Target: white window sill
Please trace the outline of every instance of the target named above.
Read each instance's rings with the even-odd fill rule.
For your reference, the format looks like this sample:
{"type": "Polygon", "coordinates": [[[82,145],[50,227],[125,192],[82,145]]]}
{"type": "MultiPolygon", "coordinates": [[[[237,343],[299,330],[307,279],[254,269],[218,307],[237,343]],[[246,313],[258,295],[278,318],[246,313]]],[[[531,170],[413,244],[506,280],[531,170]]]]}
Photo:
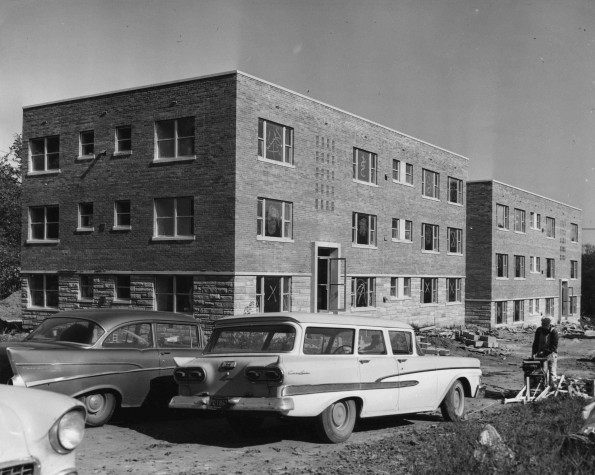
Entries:
{"type": "Polygon", "coordinates": [[[76,230],[77,233],[81,233],[92,232],[94,231],[94,227],[77,227],[76,230]]]}
{"type": "Polygon", "coordinates": [[[551,281],[555,281],[555,277],[546,277],[546,280],[551,281]]]}
{"type": "Polygon", "coordinates": [[[447,201],[449,204],[461,207],[463,207],[463,204],[458,202],[455,202],[447,201]]]}
{"type": "Polygon", "coordinates": [[[266,241],[283,242],[292,243],[296,242],[293,239],[289,238],[283,238],[273,237],[263,236],[257,235],[257,240],[262,241],[266,241]]]}
{"type": "Polygon", "coordinates": [[[496,280],[501,280],[506,281],[504,280],[509,280],[509,278],[507,277],[496,277],[496,280]]]}
{"type": "Polygon", "coordinates": [[[510,229],[501,227],[497,227],[498,232],[499,231],[503,231],[508,232],[510,231],[510,229]]]}
{"type": "Polygon", "coordinates": [[[523,281],[527,279],[524,277],[514,277],[514,280],[517,281],[523,281]]]}
{"type": "Polygon", "coordinates": [[[123,305],[129,305],[132,303],[131,299],[125,299],[127,300],[121,299],[115,299],[111,302],[114,304],[123,305]]]}
{"type": "Polygon", "coordinates": [[[440,254],[440,252],[439,251],[427,250],[422,249],[422,251],[421,249],[422,254],[440,254]]]}
{"type": "Polygon", "coordinates": [[[41,311],[48,312],[59,312],[60,310],[59,308],[55,307],[44,307],[30,306],[26,306],[27,310],[41,311]]]}
{"type": "Polygon", "coordinates": [[[396,184],[398,184],[412,188],[414,187],[414,185],[410,183],[405,182],[393,179],[392,178],[392,182],[396,184]]]}
{"type": "Polygon", "coordinates": [[[32,239],[26,241],[26,244],[41,245],[50,245],[57,244],[61,243],[59,239],[49,240],[51,239],[45,240],[36,240],[32,239]]]}
{"type": "Polygon", "coordinates": [[[380,186],[374,183],[362,181],[356,179],[352,179],[353,182],[355,183],[377,188],[380,186]]]}
{"type": "Polygon", "coordinates": [[[372,311],[376,311],[376,307],[350,307],[351,312],[363,312],[372,311]]]}
{"type": "Polygon", "coordinates": [[[94,154],[89,154],[87,155],[81,155],[76,158],[76,161],[88,161],[96,159],[94,154]]]}
{"type": "Polygon", "coordinates": [[[289,168],[295,169],[295,165],[291,163],[283,162],[275,160],[264,158],[266,157],[257,156],[258,161],[264,162],[289,168]]]}
{"type": "Polygon", "coordinates": [[[115,157],[123,157],[132,155],[132,151],[117,151],[113,153],[114,158],[115,157]]]}
{"type": "Polygon", "coordinates": [[[35,176],[52,175],[56,175],[61,173],[61,169],[55,169],[57,170],[52,170],[32,171],[27,172],[27,176],[35,176]]]}
{"type": "Polygon", "coordinates": [[[392,242],[402,243],[407,244],[412,244],[413,241],[409,240],[407,240],[391,238],[392,242]]]}
{"type": "Polygon", "coordinates": [[[514,233],[517,234],[526,234],[526,232],[524,231],[520,231],[514,230],[514,233]]]}
{"type": "Polygon", "coordinates": [[[390,296],[389,299],[389,301],[404,301],[411,300],[411,297],[409,296],[397,296],[399,297],[394,296],[390,296]]]}
{"type": "Polygon", "coordinates": [[[447,252],[447,255],[452,256],[454,256],[463,257],[463,253],[459,253],[447,252]]]}
{"type": "Polygon", "coordinates": [[[551,236],[546,236],[546,239],[550,239],[553,240],[556,238],[551,236]]]}
{"type": "Polygon", "coordinates": [[[113,231],[129,231],[133,228],[130,226],[114,226],[110,229],[113,231]]]}
{"type": "Polygon", "coordinates": [[[373,245],[367,245],[352,243],[352,248],[368,249],[372,249],[377,250],[378,248],[377,246],[373,245]]]}
{"type": "Polygon", "coordinates": [[[191,235],[193,236],[154,236],[150,239],[153,241],[195,241],[195,235],[191,235]]]}
{"type": "Polygon", "coordinates": [[[440,199],[435,197],[429,196],[427,196],[422,194],[422,198],[427,200],[439,202],[440,200],[440,199]]]}
{"type": "Polygon", "coordinates": [[[448,301],[447,303],[446,301],[446,306],[450,306],[463,304],[462,303],[462,301],[448,301]]]}
{"type": "Polygon", "coordinates": [[[419,304],[424,307],[437,307],[440,305],[436,302],[424,303],[423,302],[419,304]]]}
{"type": "Polygon", "coordinates": [[[154,158],[151,163],[152,164],[172,163],[179,162],[195,161],[196,159],[196,155],[192,155],[194,156],[178,157],[170,157],[154,158]]]}

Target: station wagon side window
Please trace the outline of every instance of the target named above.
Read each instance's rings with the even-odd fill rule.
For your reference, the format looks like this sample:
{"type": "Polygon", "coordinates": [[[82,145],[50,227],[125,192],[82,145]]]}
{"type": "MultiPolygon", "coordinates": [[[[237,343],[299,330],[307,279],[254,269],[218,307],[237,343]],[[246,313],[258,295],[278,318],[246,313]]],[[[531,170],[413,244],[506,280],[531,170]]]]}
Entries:
{"type": "Polygon", "coordinates": [[[389,331],[389,338],[391,343],[392,351],[394,355],[409,355],[413,354],[412,336],[410,332],[400,331],[389,331]]]}
{"type": "Polygon", "coordinates": [[[150,323],[137,323],[121,327],[111,332],[103,342],[103,348],[148,348],[153,346],[153,339],[151,325],[150,323]]]}
{"type": "Polygon", "coordinates": [[[381,330],[362,329],[359,333],[358,348],[358,354],[386,354],[386,346],[383,333],[381,330]]]}
{"type": "Polygon", "coordinates": [[[304,345],[303,350],[304,354],[319,355],[324,354],[328,355],[347,354],[354,354],[354,341],[355,329],[338,328],[316,327],[308,327],[305,334],[304,345]]]}
{"type": "Polygon", "coordinates": [[[188,324],[170,323],[156,323],[156,340],[159,348],[198,348],[202,347],[201,343],[199,339],[198,330],[196,326],[188,324]]]}

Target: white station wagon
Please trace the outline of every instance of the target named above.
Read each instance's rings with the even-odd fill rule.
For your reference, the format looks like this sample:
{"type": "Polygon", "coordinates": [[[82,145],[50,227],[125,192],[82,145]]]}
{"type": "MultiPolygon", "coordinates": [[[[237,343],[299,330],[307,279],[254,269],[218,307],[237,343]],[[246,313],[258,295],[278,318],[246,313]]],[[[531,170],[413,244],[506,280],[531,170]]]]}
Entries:
{"type": "Polygon", "coordinates": [[[247,434],[263,421],[266,414],[293,417],[314,417],[320,436],[327,442],[339,443],[349,439],[358,418],[433,411],[440,407],[445,420],[461,420],[465,410],[465,397],[476,397],[481,377],[480,361],[474,358],[420,355],[412,326],[382,318],[291,313],[269,313],[224,318],[217,321],[211,338],[202,356],[195,358],[176,358],[177,369],[173,372],[180,391],[169,403],[172,408],[225,411],[232,427],[242,433],[247,434]]]}

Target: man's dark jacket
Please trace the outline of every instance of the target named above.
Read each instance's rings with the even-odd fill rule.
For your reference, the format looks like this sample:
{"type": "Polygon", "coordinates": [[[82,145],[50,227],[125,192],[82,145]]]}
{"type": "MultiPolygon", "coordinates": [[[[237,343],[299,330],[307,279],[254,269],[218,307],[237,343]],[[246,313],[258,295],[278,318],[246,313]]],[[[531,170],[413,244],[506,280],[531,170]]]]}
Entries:
{"type": "Polygon", "coordinates": [[[532,354],[535,355],[539,353],[539,356],[547,356],[552,353],[557,353],[558,349],[559,334],[555,327],[552,326],[548,329],[541,326],[536,329],[534,340],[532,347],[532,354]]]}

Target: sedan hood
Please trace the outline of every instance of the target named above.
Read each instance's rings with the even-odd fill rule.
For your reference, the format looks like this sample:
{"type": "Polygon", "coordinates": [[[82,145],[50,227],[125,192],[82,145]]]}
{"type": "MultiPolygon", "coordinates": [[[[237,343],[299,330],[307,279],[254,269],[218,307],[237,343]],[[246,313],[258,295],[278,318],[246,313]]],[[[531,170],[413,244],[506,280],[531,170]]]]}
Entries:
{"type": "Polygon", "coordinates": [[[17,393],[8,397],[3,391],[4,387],[0,387],[0,429],[0,464],[4,461],[11,460],[27,459],[31,456],[27,445],[26,430],[17,412],[14,408],[12,403],[18,398],[17,393]]]}

